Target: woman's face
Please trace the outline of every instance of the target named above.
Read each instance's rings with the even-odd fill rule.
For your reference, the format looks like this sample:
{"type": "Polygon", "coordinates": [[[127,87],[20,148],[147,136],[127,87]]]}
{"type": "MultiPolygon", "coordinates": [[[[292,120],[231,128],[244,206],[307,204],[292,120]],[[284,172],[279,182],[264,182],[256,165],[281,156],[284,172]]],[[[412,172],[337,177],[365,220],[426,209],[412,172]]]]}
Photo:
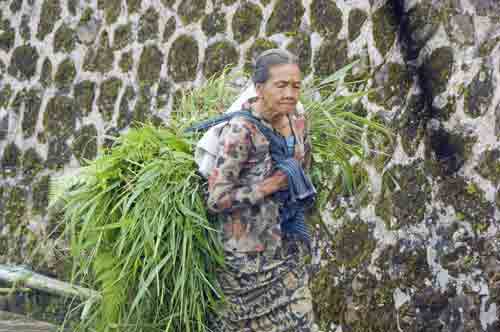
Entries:
{"type": "Polygon", "coordinates": [[[294,64],[283,64],[270,67],[269,71],[270,77],[265,83],[257,84],[256,87],[257,96],[262,105],[261,112],[264,117],[268,119],[272,119],[284,115],[292,113],[295,109],[298,102],[301,89],[301,72],[298,65],[294,64]]]}

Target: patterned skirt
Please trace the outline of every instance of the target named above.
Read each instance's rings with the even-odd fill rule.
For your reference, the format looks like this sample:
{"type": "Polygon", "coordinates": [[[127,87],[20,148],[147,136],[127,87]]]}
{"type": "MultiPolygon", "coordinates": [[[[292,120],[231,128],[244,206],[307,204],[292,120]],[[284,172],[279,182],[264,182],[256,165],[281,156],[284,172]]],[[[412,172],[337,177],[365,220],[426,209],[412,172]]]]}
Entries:
{"type": "Polygon", "coordinates": [[[220,332],[280,332],[284,331],[305,332],[312,332],[313,318],[311,295],[308,284],[309,280],[308,270],[304,259],[305,247],[297,242],[284,242],[284,247],[273,254],[261,253],[226,253],[225,259],[226,263],[225,269],[218,274],[218,279],[226,300],[224,307],[219,317],[213,321],[212,331],[220,332]]]}

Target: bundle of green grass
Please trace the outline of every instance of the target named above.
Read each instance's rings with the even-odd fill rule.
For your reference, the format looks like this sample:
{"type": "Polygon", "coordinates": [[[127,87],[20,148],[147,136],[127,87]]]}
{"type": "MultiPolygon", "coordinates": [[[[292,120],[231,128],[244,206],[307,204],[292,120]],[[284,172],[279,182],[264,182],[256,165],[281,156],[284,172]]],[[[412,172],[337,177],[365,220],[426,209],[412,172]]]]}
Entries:
{"type": "MultiPolygon", "coordinates": [[[[223,253],[218,237],[216,224],[207,213],[204,200],[205,180],[198,174],[193,152],[198,136],[184,132],[188,126],[213,116],[228,108],[240,92],[232,83],[236,76],[226,73],[208,80],[204,85],[185,94],[171,115],[167,126],[161,128],[150,125],[136,126],[120,136],[112,146],[82,168],[77,175],[54,185],[53,198],[62,203],[64,214],[64,227],[69,241],[74,270],[73,277],[81,284],[99,291],[101,298],[88,300],[84,308],[83,319],[74,329],[82,331],[184,331],[201,332],[208,331],[207,322],[223,299],[215,280],[216,269],[223,266],[223,253]]],[[[325,80],[312,82],[304,87],[302,99],[310,125],[313,149],[313,179],[320,194],[316,209],[322,209],[336,176],[331,174],[340,175],[347,188],[352,188],[353,179],[350,161],[352,157],[366,158],[367,154],[363,138],[367,130],[386,135],[386,130],[378,124],[353,114],[350,109],[367,91],[341,95],[336,91],[350,67],[347,67],[325,80]]]]}

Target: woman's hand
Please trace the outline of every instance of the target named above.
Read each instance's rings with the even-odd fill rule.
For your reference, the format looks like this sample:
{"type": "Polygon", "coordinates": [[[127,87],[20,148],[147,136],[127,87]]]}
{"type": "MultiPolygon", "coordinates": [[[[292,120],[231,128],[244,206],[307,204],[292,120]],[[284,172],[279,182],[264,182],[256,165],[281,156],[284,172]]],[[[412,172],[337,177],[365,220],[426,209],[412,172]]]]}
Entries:
{"type": "Polygon", "coordinates": [[[283,171],[279,170],[269,177],[262,181],[260,185],[259,184],[259,189],[263,194],[265,196],[271,195],[275,192],[288,188],[288,179],[286,174],[283,171]]]}

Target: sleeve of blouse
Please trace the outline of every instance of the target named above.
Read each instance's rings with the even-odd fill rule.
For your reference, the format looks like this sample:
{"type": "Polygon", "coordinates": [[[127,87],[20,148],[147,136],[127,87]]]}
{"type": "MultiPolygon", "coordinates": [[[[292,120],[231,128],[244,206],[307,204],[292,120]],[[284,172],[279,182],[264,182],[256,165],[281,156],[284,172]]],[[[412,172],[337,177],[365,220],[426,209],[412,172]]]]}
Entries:
{"type": "Polygon", "coordinates": [[[244,206],[255,205],[265,197],[258,185],[242,185],[240,179],[240,174],[243,167],[247,161],[253,145],[251,130],[241,121],[230,121],[229,125],[222,132],[223,137],[216,161],[216,166],[209,177],[208,182],[209,195],[207,202],[209,210],[216,213],[227,213],[244,206]]]}

